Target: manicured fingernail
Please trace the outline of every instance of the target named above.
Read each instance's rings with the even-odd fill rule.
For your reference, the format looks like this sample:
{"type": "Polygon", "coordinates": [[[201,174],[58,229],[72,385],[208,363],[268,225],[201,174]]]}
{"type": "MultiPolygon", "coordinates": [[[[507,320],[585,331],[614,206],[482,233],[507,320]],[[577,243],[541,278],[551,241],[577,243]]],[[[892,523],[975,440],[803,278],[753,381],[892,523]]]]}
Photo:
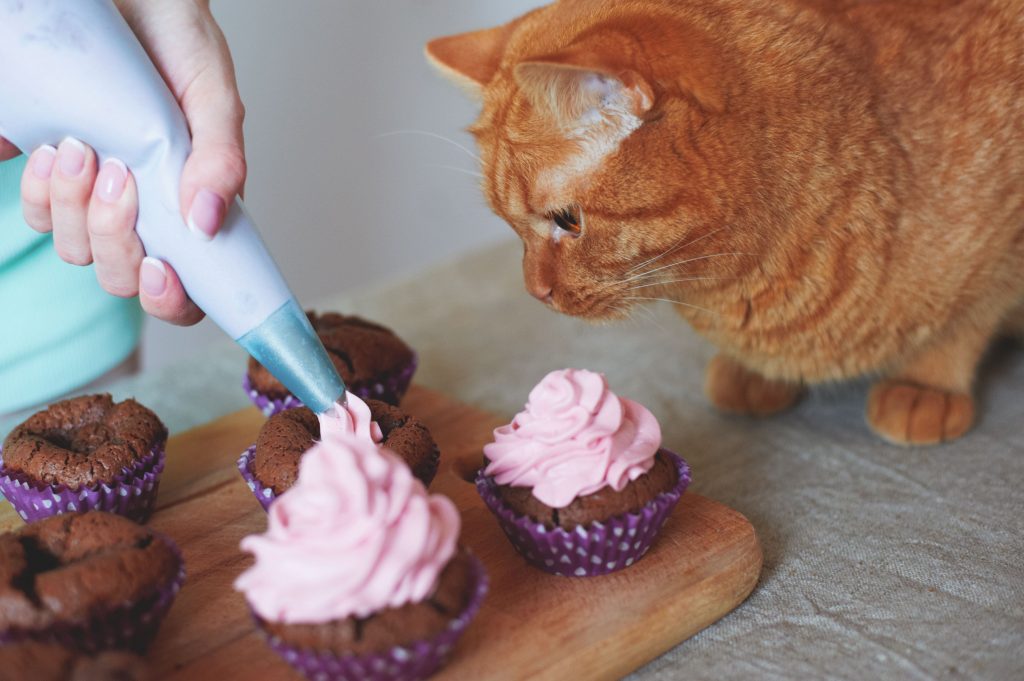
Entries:
{"type": "Polygon", "coordinates": [[[224,217],[225,207],[224,203],[220,196],[206,189],[199,189],[194,198],[188,216],[187,224],[190,230],[200,238],[207,241],[212,240],[224,217]]]}
{"type": "Polygon", "coordinates": [[[167,275],[166,268],[162,261],[151,257],[144,257],[142,263],[140,270],[140,286],[145,293],[152,297],[158,297],[163,294],[167,287],[167,275]]]}
{"type": "Polygon", "coordinates": [[[82,171],[85,164],[85,146],[75,138],[69,137],[63,140],[58,148],[58,155],[57,153],[58,165],[62,174],[68,177],[77,177],[82,171]]]}
{"type": "Polygon", "coordinates": [[[38,178],[44,180],[48,180],[51,176],[57,152],[55,147],[48,145],[43,145],[37,149],[32,158],[32,172],[38,178]]]}
{"type": "Polygon", "coordinates": [[[124,163],[116,159],[109,159],[103,162],[97,177],[95,190],[98,197],[105,202],[114,203],[118,201],[124,193],[127,177],[127,169],[124,163]]]}

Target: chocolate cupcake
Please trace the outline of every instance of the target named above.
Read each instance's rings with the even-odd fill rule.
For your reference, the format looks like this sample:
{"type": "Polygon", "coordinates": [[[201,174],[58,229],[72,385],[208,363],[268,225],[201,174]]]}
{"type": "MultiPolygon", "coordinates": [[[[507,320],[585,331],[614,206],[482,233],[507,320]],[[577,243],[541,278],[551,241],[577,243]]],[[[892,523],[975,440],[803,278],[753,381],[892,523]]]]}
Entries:
{"type": "Polygon", "coordinates": [[[629,567],[649,550],[656,536],[689,483],[689,468],[679,456],[660,447],[661,433],[656,418],[640,404],[611,393],[602,374],[570,369],[549,373],[531,393],[528,404],[510,423],[495,430],[495,441],[484,447],[485,465],[476,476],[477,489],[517,551],[530,563],[550,573],[568,576],[588,576],[604,574],[629,567]]]}
{"type": "MultiPolygon", "coordinates": [[[[298,478],[300,458],[321,436],[321,419],[305,406],[280,412],[269,418],[262,426],[255,445],[246,450],[238,461],[239,470],[264,508],[293,485],[298,478]]],[[[328,416],[325,422],[335,428],[342,427],[358,434],[366,440],[386,447],[399,456],[410,468],[414,476],[426,485],[430,484],[437,472],[440,456],[438,448],[429,431],[419,420],[386,403],[371,399],[364,401],[353,395],[348,395],[346,422],[328,416]]]]}
{"type": "Polygon", "coordinates": [[[166,428],[154,413],[131,399],[116,404],[109,394],[78,397],[56,403],[31,417],[11,431],[0,450],[0,490],[25,520],[30,522],[60,513],[105,510],[144,522],[152,512],[165,459],[166,428]]]}
{"type": "MultiPolygon", "coordinates": [[[[306,311],[310,321],[349,391],[365,399],[372,398],[397,406],[407,390],[416,368],[416,356],[412,349],[388,328],[358,317],[332,313],[318,314],[312,311],[306,311]]],[[[267,369],[254,359],[250,358],[243,386],[252,402],[268,416],[283,410],[303,405],[267,369]]]]}
{"type": "Polygon", "coordinates": [[[175,545],[169,539],[120,516],[99,511],[55,516],[22,527],[18,532],[0,535],[0,643],[27,640],[57,643],[87,653],[110,649],[145,650],[184,580],[183,563],[175,545]]]}
{"type": "Polygon", "coordinates": [[[94,656],[86,655],[56,644],[26,641],[0,646],[0,681],[148,681],[151,677],[144,661],[136,655],[119,651],[102,652],[94,656]]]}
{"type": "Polygon", "coordinates": [[[241,547],[255,556],[255,564],[238,578],[234,586],[245,594],[257,623],[276,652],[310,679],[423,679],[438,669],[478,609],[486,591],[486,577],[478,560],[457,545],[461,517],[449,498],[429,494],[404,463],[388,450],[347,434],[329,433],[303,456],[298,481],[270,507],[268,533],[244,539],[241,547]]]}

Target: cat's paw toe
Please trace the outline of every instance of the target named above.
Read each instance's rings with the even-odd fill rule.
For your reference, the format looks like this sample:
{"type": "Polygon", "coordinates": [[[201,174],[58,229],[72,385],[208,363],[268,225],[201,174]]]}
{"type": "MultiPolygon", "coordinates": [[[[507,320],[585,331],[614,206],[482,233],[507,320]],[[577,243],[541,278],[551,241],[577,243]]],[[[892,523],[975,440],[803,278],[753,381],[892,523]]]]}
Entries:
{"type": "Polygon", "coordinates": [[[743,367],[734,361],[720,354],[711,360],[707,370],[705,385],[705,392],[710,402],[721,411],[732,413],[765,416],[780,412],[794,405],[804,393],[800,385],[767,379],[743,367]]]}
{"type": "Polygon", "coordinates": [[[902,445],[922,445],[935,444],[956,439],[965,434],[974,423],[975,411],[973,398],[967,394],[955,393],[896,380],[886,380],[874,386],[869,395],[867,406],[867,421],[874,431],[890,442],[902,445]]]}

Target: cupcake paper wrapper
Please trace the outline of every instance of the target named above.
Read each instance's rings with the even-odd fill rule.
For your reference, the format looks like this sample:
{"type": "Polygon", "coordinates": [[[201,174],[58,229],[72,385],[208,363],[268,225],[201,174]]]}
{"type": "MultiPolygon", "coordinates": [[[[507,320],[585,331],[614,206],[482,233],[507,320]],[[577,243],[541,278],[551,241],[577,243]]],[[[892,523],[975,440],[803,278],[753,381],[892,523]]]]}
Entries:
{"type": "Polygon", "coordinates": [[[248,448],[240,457],[237,462],[237,466],[242,476],[245,480],[249,488],[260,503],[264,510],[268,511],[271,504],[277,496],[272,489],[265,486],[257,480],[253,471],[256,446],[254,445],[248,448]]]}
{"type": "MultiPolygon", "coordinates": [[[[414,354],[410,362],[398,372],[376,381],[356,383],[346,386],[349,391],[363,399],[371,398],[397,406],[407,390],[418,365],[418,357],[414,354]]],[[[242,386],[252,403],[268,417],[284,410],[303,406],[302,401],[290,394],[282,398],[272,398],[254,388],[246,374],[243,378],[242,386]]]]}
{"type": "Polygon", "coordinates": [[[479,471],[476,480],[477,490],[488,507],[497,518],[502,529],[518,552],[531,564],[545,571],[556,575],[581,577],[603,575],[628,567],[645,555],[690,481],[690,468],[683,459],[670,451],[663,449],[677,467],[678,481],[672,489],[655,497],[637,513],[630,513],[576,527],[570,531],[560,527],[550,528],[528,517],[517,514],[498,497],[494,480],[479,471]]]}
{"type": "Polygon", "coordinates": [[[311,681],[414,681],[427,678],[444,664],[458,640],[479,609],[488,589],[488,579],[481,562],[472,555],[470,577],[473,582],[473,593],[466,607],[441,633],[430,639],[415,642],[409,645],[394,647],[385,652],[360,655],[338,655],[293,647],[276,637],[269,637],[269,644],[276,653],[311,681]]]}
{"type": "Polygon", "coordinates": [[[98,510],[112,512],[142,523],[151,515],[157,497],[159,482],[165,463],[165,446],[161,443],[153,447],[149,454],[137,461],[134,467],[122,472],[110,482],[74,490],[64,485],[46,485],[32,483],[19,474],[6,470],[0,449],[0,491],[12,504],[20,516],[27,522],[33,522],[59,513],[98,510]]]}
{"type": "Polygon", "coordinates": [[[180,570],[171,581],[146,597],[132,604],[117,607],[94,614],[86,622],[55,625],[39,631],[14,630],[0,633],[0,645],[19,640],[34,640],[49,643],[54,643],[89,654],[105,650],[129,650],[143,654],[155,637],[161,623],[185,581],[185,567],[180,551],[174,542],[164,535],[156,534],[170,546],[178,560],[180,570]]]}

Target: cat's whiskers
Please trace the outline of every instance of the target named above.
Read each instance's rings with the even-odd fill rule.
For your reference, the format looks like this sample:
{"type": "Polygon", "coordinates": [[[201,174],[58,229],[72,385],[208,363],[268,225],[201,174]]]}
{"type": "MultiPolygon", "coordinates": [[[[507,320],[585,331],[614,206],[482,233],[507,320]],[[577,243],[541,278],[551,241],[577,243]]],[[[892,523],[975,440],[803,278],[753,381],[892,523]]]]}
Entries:
{"type": "Polygon", "coordinates": [[[440,164],[423,164],[427,167],[443,169],[449,170],[461,173],[482,179],[485,178],[483,174],[479,172],[461,168],[460,167],[440,164]]]}
{"type": "Polygon", "coordinates": [[[669,335],[669,331],[658,319],[656,314],[649,308],[641,306],[634,306],[632,309],[643,313],[648,321],[653,324],[662,332],[667,335],[669,335]]]}
{"type": "Polygon", "coordinates": [[[719,316],[719,313],[706,308],[681,301],[672,299],[656,297],[627,296],[622,298],[622,300],[652,301],[665,302],[675,305],[679,305],[701,311],[712,315],[719,316]]]}
{"type": "Polygon", "coordinates": [[[689,235],[687,234],[680,238],[675,244],[665,251],[634,266],[623,274],[627,275],[641,268],[673,253],[678,250],[686,248],[725,229],[723,227],[703,235],[684,244],[680,244],[689,235]]]}
{"type": "Polygon", "coordinates": [[[666,286],[679,283],[701,281],[735,280],[736,277],[691,277],[687,278],[658,281],[652,283],[640,284],[628,287],[624,290],[627,292],[639,289],[661,286],[666,286]]]}
{"type": "Polygon", "coordinates": [[[738,252],[726,252],[722,253],[717,253],[700,256],[665,265],[634,275],[627,277],[619,282],[623,284],[652,275],[658,272],[690,263],[717,257],[736,256],[752,256],[755,254],[738,252]]]}
{"type": "Polygon", "coordinates": [[[481,158],[469,149],[456,141],[437,133],[422,130],[408,129],[402,129],[376,135],[372,139],[379,139],[399,135],[413,134],[426,136],[446,142],[454,146],[478,162],[482,164],[481,158]]]}

